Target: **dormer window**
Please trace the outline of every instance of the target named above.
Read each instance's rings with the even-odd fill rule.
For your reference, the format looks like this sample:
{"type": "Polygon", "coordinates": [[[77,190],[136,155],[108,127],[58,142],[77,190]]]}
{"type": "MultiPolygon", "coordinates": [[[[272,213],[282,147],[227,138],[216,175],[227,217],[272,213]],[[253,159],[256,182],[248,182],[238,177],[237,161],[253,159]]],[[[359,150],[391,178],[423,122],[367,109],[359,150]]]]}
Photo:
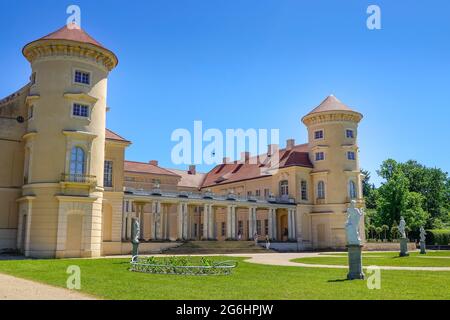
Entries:
{"type": "Polygon", "coordinates": [[[324,160],[324,152],[316,152],[315,155],[315,160],[318,161],[324,160]]]}
{"type": "Polygon", "coordinates": [[[353,139],[354,137],[354,131],[350,129],[347,129],[346,132],[346,138],[350,138],[353,139]]]}
{"type": "Polygon", "coordinates": [[[81,84],[90,85],[90,73],[88,72],[77,70],[75,72],[74,78],[74,82],[77,83],[81,84]]]}
{"type": "Polygon", "coordinates": [[[351,151],[348,151],[347,154],[347,159],[350,160],[356,160],[355,152],[351,151]]]}
{"type": "Polygon", "coordinates": [[[318,130],[314,132],[314,138],[315,140],[322,139],[324,138],[324,134],[323,130],[318,130]]]}

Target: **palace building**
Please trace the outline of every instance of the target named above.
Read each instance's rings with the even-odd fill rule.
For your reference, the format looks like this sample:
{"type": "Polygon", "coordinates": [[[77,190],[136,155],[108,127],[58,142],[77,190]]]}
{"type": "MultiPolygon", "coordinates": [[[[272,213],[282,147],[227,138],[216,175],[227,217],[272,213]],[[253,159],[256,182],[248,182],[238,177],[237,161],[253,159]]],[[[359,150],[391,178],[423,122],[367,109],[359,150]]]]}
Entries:
{"type": "Polygon", "coordinates": [[[333,96],[329,96],[318,106],[301,119],[308,132],[308,143],[298,144],[290,138],[284,147],[269,145],[265,154],[253,155],[245,152],[237,162],[226,159],[207,173],[199,173],[193,165],[184,171],[161,167],[156,160],[143,163],[125,160],[125,151],[132,143],[106,127],[108,75],[118,63],[117,56],[75,25],[68,25],[23,47],[23,54],[31,65],[30,82],[20,90],[0,101],[0,250],[16,250],[29,257],[96,257],[105,255],[130,253],[131,221],[136,217],[140,222],[141,253],[173,246],[181,241],[198,240],[228,241],[270,237],[274,242],[295,243],[299,250],[345,248],[345,213],[351,200],[356,200],[359,207],[363,207],[357,138],[361,114],[349,108],[333,96]]]}

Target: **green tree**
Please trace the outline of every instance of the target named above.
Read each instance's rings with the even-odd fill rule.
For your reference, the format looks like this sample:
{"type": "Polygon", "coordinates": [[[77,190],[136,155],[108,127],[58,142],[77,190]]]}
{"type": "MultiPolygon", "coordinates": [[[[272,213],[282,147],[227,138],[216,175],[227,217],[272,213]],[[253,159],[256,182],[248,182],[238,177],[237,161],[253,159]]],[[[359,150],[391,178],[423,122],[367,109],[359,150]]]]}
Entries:
{"type": "Polygon", "coordinates": [[[382,240],[381,239],[381,235],[383,230],[381,227],[376,227],[376,232],[378,239],[382,240]]]}
{"type": "Polygon", "coordinates": [[[401,213],[405,211],[409,192],[408,189],[408,181],[404,174],[400,171],[395,171],[387,182],[383,183],[378,190],[379,194],[379,198],[377,202],[377,211],[380,217],[381,223],[391,226],[396,222],[400,220],[401,213]]]}
{"type": "Polygon", "coordinates": [[[393,240],[398,238],[399,234],[399,230],[397,222],[394,222],[393,226],[391,228],[391,239],[393,240]]]}
{"type": "Polygon", "coordinates": [[[381,226],[383,233],[384,231],[384,240],[388,239],[387,238],[387,233],[389,230],[389,226],[387,225],[383,225],[381,226]]]}
{"type": "Polygon", "coordinates": [[[376,201],[378,194],[377,190],[375,187],[375,185],[370,182],[370,172],[367,170],[361,169],[361,172],[363,176],[362,182],[362,186],[363,196],[365,200],[365,204],[367,209],[372,209],[376,208],[376,201]]]}

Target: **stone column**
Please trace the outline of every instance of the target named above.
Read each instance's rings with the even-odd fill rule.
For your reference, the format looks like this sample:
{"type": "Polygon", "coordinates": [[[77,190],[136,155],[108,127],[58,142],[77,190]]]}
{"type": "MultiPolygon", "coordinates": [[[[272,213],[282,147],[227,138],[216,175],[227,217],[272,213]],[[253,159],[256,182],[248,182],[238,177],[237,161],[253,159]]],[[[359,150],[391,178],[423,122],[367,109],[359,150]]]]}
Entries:
{"type": "Polygon", "coordinates": [[[157,201],[153,203],[154,205],[154,211],[153,215],[154,217],[152,234],[153,239],[158,240],[160,240],[162,235],[161,234],[162,221],[161,220],[161,203],[158,201],[157,201]]]}
{"type": "Polygon", "coordinates": [[[183,203],[183,219],[182,223],[183,225],[183,229],[182,236],[183,240],[187,240],[188,238],[188,213],[189,213],[188,209],[188,205],[187,203],[183,203]]]}
{"type": "Polygon", "coordinates": [[[182,202],[180,202],[179,204],[178,202],[177,213],[177,220],[178,224],[177,229],[177,238],[180,240],[184,239],[183,238],[183,212],[184,206],[182,202]]]}
{"type": "Polygon", "coordinates": [[[271,224],[269,221],[269,236],[272,240],[276,240],[277,238],[277,225],[276,212],[276,208],[270,208],[269,211],[269,215],[271,222],[271,224]]]}
{"type": "Polygon", "coordinates": [[[212,239],[211,240],[215,239],[215,211],[213,205],[209,205],[208,226],[208,239],[212,239]]]}
{"type": "Polygon", "coordinates": [[[232,239],[236,239],[237,238],[237,234],[236,225],[237,224],[236,220],[236,208],[235,206],[231,206],[231,237],[232,239]]]}
{"type": "Polygon", "coordinates": [[[209,224],[208,226],[209,218],[209,211],[210,207],[209,204],[204,204],[203,217],[203,239],[208,239],[209,231],[209,224]]]}
{"type": "Polygon", "coordinates": [[[288,209],[288,239],[291,240],[291,241],[296,239],[296,235],[295,218],[295,209],[288,209]]]}
{"type": "Polygon", "coordinates": [[[251,240],[253,240],[253,236],[256,231],[256,207],[249,207],[249,233],[248,238],[251,240]]]}
{"type": "Polygon", "coordinates": [[[227,206],[227,217],[226,221],[227,225],[226,224],[227,232],[227,237],[228,239],[232,239],[232,206],[228,205],[230,206],[227,206]]]}

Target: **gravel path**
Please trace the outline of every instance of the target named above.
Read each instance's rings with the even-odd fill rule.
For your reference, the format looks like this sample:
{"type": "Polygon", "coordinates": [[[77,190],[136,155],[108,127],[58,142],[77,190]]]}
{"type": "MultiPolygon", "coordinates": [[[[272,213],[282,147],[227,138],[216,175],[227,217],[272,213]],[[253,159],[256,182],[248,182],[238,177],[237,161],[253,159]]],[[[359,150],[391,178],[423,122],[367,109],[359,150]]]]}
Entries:
{"type": "Polygon", "coordinates": [[[0,300],[93,300],[96,298],[70,290],[39,283],[32,281],[18,278],[0,273],[0,300]]]}

